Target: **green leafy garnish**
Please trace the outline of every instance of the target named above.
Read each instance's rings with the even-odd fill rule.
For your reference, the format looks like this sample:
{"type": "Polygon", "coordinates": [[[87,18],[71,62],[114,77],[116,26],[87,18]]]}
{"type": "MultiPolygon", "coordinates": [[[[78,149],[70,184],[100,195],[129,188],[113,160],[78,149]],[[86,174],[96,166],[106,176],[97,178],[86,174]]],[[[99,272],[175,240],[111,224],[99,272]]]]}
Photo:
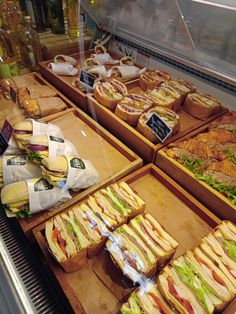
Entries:
{"type": "Polygon", "coordinates": [[[224,247],[225,245],[228,254],[230,258],[236,262],[236,245],[234,241],[230,240],[225,240],[224,243],[224,247]]]}
{"type": "Polygon", "coordinates": [[[30,210],[29,206],[25,206],[24,210],[22,210],[16,213],[16,217],[19,218],[28,218],[30,215],[30,210]]]}
{"type": "Polygon", "coordinates": [[[122,314],[142,314],[144,313],[142,309],[140,307],[138,299],[136,295],[136,293],[132,293],[131,297],[129,299],[129,303],[128,307],[125,303],[122,307],[120,311],[121,313],[122,314]]]}
{"type": "Polygon", "coordinates": [[[30,152],[27,152],[27,157],[28,155],[29,160],[34,161],[35,160],[41,162],[41,161],[43,158],[36,152],[32,152],[34,151],[30,152]]]}
{"type": "Polygon", "coordinates": [[[228,156],[228,160],[229,160],[235,164],[236,164],[236,160],[234,151],[230,149],[228,149],[223,152],[228,156]]]}
{"type": "Polygon", "coordinates": [[[204,170],[202,166],[203,162],[203,160],[199,159],[194,159],[192,160],[184,156],[180,159],[180,163],[182,164],[193,173],[196,174],[196,173],[201,174],[203,174],[204,170]]]}

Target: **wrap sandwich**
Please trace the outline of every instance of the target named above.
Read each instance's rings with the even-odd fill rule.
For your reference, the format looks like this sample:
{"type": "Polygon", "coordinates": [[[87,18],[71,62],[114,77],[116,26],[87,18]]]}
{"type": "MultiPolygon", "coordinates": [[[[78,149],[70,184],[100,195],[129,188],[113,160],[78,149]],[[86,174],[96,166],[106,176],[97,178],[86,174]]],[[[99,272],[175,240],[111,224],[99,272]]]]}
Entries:
{"type": "Polygon", "coordinates": [[[41,164],[42,174],[44,178],[48,180],[49,183],[60,187],[65,187],[74,190],[85,189],[95,184],[99,181],[97,172],[92,163],[88,160],[83,160],[79,158],[70,156],[57,156],[53,157],[46,157],[42,159],[41,164]]]}

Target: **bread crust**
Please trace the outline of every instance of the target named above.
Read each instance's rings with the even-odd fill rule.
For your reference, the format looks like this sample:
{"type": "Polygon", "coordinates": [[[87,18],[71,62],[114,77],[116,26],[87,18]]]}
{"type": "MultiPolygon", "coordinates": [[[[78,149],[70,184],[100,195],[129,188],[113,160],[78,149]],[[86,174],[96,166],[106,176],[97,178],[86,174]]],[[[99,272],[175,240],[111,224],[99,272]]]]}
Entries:
{"type": "Polygon", "coordinates": [[[100,252],[104,247],[107,240],[107,237],[102,237],[101,241],[90,246],[87,250],[87,254],[88,258],[92,258],[100,253],[100,252]]]}

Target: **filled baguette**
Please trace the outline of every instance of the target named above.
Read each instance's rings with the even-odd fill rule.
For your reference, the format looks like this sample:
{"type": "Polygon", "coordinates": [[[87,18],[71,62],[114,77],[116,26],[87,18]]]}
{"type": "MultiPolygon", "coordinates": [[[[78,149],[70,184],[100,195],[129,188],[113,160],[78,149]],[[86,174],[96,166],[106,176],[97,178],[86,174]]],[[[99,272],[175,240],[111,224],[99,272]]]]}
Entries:
{"type": "Polygon", "coordinates": [[[133,126],[137,126],[138,120],[142,113],[147,110],[152,106],[152,102],[150,100],[143,96],[135,94],[130,94],[122,99],[117,105],[115,110],[115,114],[123,120],[129,124],[133,126]]]}

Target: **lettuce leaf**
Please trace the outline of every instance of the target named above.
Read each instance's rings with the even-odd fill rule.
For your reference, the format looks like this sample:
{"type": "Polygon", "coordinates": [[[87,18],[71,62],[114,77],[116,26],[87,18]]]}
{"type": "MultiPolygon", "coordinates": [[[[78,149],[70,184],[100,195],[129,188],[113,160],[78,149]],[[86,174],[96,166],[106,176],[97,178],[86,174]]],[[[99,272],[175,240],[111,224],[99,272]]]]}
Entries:
{"type": "Polygon", "coordinates": [[[144,314],[144,313],[139,304],[138,298],[137,297],[135,293],[133,293],[129,299],[129,305],[128,307],[125,303],[122,307],[120,311],[121,313],[122,314],[144,314]]]}
{"type": "Polygon", "coordinates": [[[225,240],[224,243],[224,247],[225,245],[228,254],[230,258],[236,262],[236,243],[234,241],[230,240],[225,240]]]}
{"type": "Polygon", "coordinates": [[[23,209],[25,210],[22,210],[16,213],[16,217],[19,218],[28,218],[30,215],[30,210],[29,206],[27,206],[23,209]]]}
{"type": "Polygon", "coordinates": [[[27,152],[27,157],[28,155],[29,160],[34,161],[35,160],[41,162],[42,158],[37,152],[32,152],[34,151],[30,152],[27,152]]]}
{"type": "Polygon", "coordinates": [[[199,159],[194,159],[192,160],[188,158],[185,156],[184,156],[180,159],[180,163],[183,165],[193,173],[196,174],[196,173],[201,174],[203,174],[204,170],[203,166],[202,168],[203,160],[199,159]]]}
{"type": "Polygon", "coordinates": [[[234,151],[230,149],[228,149],[223,152],[228,156],[228,160],[229,160],[235,164],[236,164],[236,160],[234,151]]]}

